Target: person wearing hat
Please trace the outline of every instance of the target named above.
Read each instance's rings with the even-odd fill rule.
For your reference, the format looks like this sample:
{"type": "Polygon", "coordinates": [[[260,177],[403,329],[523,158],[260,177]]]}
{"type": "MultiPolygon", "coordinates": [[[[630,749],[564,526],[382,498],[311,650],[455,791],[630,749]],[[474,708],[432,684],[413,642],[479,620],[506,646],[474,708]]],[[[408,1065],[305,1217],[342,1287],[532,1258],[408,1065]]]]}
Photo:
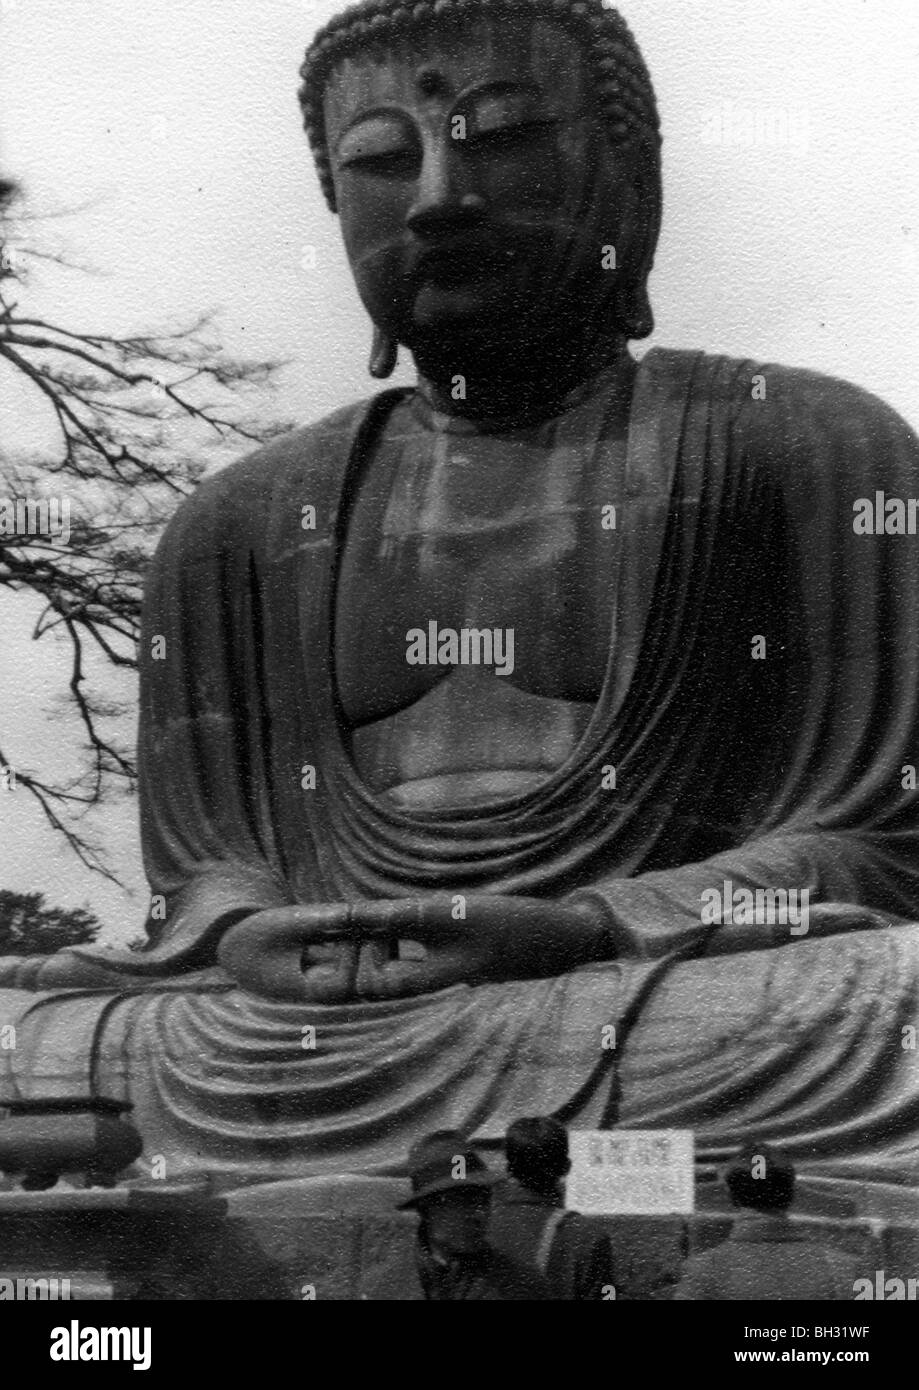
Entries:
{"type": "Polygon", "coordinates": [[[858,1275],[857,1262],[847,1254],[813,1239],[807,1229],[795,1224],[789,1216],[795,1190],[795,1170],[790,1158],[768,1144],[750,1141],[728,1165],[723,1176],[734,1206],[740,1210],[728,1238],[721,1245],[689,1257],[673,1297],[681,1301],[791,1301],[842,1301],[854,1299],[854,1283],[858,1275]]]}
{"type": "Polygon", "coordinates": [[[494,1191],[489,1224],[489,1238],[495,1248],[547,1276],[561,1300],[597,1300],[608,1298],[615,1287],[611,1238],[578,1213],[564,1208],[564,1183],[571,1166],[567,1128],[550,1116],[519,1118],[508,1127],[505,1140],[507,1179],[494,1191]]]}
{"type": "Polygon", "coordinates": [[[496,1178],[459,1132],[445,1129],[421,1139],[411,1149],[407,1160],[413,1195],[398,1208],[417,1211],[419,1219],[416,1254],[420,1282],[427,1301],[521,1301],[550,1299],[549,1282],[535,1270],[528,1270],[488,1244],[486,1235],[492,1188],[496,1178]]]}

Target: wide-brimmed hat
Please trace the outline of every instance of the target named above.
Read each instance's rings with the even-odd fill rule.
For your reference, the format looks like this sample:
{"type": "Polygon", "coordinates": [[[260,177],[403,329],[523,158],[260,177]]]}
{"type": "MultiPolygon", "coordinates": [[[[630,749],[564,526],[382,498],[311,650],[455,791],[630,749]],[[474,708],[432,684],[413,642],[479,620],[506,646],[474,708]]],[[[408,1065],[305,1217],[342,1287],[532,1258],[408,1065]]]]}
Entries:
{"type": "Polygon", "coordinates": [[[418,1141],[409,1152],[407,1165],[412,1188],[412,1197],[398,1205],[399,1209],[412,1209],[429,1197],[443,1192],[473,1189],[488,1190],[500,1179],[489,1168],[458,1131],[440,1131],[418,1141]]]}

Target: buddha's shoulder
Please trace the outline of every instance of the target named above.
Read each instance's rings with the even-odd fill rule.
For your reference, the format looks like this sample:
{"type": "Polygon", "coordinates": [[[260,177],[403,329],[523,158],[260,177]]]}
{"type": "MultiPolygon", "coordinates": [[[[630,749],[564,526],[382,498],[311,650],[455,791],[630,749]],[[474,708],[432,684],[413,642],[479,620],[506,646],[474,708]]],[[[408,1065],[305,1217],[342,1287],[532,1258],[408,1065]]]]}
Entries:
{"type": "Polygon", "coordinates": [[[206,562],[215,556],[255,552],[277,543],[281,534],[299,533],[306,507],[314,508],[311,524],[319,535],[326,533],[333,522],[341,492],[341,483],[355,439],[370,409],[383,398],[379,395],[347,405],[311,424],[279,435],[210,475],[179,506],[166,527],[158,545],[156,568],[169,570],[206,562]]]}
{"type": "Polygon", "coordinates": [[[711,402],[726,405],[733,416],[762,417],[776,420],[789,416],[804,425],[814,422],[838,427],[867,420],[909,428],[895,410],[870,391],[847,380],[802,367],[789,366],[753,358],[742,358],[704,352],[658,348],[645,356],[646,370],[669,390],[672,382],[682,380],[694,397],[705,395],[711,402]]]}
{"type": "Polygon", "coordinates": [[[664,384],[678,379],[686,385],[687,401],[704,407],[710,419],[720,415],[735,460],[767,468],[774,475],[790,468],[816,474],[832,466],[840,482],[847,471],[852,479],[882,477],[892,462],[919,469],[919,440],[910,425],[886,401],[859,385],[818,371],[754,359],[659,349],[652,367],[664,384]]]}
{"type": "Polygon", "coordinates": [[[888,403],[869,390],[848,380],[810,369],[762,361],[725,358],[724,362],[740,389],[736,417],[739,423],[748,427],[756,438],[758,421],[760,434],[772,431],[786,438],[806,440],[813,432],[838,438],[845,436],[855,445],[879,433],[912,436],[911,427],[888,403]]]}
{"type": "Polygon", "coordinates": [[[377,397],[370,397],[344,406],[317,421],[279,435],[205,478],[184,507],[193,504],[197,513],[262,510],[279,491],[306,486],[326,488],[334,484],[345,469],[355,434],[377,397]]]}

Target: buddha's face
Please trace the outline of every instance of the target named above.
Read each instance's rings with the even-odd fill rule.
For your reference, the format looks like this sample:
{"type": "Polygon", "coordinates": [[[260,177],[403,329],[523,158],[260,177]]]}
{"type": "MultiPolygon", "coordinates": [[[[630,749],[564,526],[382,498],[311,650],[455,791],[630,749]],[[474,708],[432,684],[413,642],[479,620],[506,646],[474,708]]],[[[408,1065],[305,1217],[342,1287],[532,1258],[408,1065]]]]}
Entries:
{"type": "Polygon", "coordinates": [[[466,19],[461,27],[450,24],[408,35],[398,45],[340,61],[325,94],[326,127],[345,245],[361,298],[375,323],[414,351],[420,365],[432,355],[448,369],[450,354],[456,352],[458,367],[471,352],[489,358],[563,338],[567,326],[610,311],[614,295],[609,246],[620,268],[634,238],[638,196],[630,168],[613,153],[591,101],[589,72],[577,41],[553,22],[466,19]]]}

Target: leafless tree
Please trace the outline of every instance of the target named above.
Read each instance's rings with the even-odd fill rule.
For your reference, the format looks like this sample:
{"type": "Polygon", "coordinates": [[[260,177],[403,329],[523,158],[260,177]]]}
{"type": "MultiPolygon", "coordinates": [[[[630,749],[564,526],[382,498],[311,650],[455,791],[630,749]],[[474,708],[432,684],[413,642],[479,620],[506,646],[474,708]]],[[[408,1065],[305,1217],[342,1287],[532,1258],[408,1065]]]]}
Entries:
{"type": "Polygon", "coordinates": [[[43,219],[24,211],[10,182],[0,186],[0,376],[6,367],[26,383],[53,423],[56,446],[46,457],[0,448],[0,585],[11,594],[36,595],[41,604],[32,635],[37,641],[56,629],[67,636],[70,686],[63,695],[78,714],[82,733],[80,770],[75,777],[61,778],[53,768],[11,765],[0,730],[0,792],[15,785],[35,797],[48,821],[85,865],[118,882],[85,814],[110,796],[134,791],[133,749],[113,730],[131,702],[102,694],[95,678],[107,668],[135,672],[143,575],[157,538],[172,512],[221,454],[251,446],[288,427],[264,418],[265,394],[280,363],[229,358],[220,349],[212,313],[169,329],[122,337],[63,327],[29,310],[30,290],[43,261],[79,270],[60,253],[43,246],[43,219]],[[70,536],[51,534],[34,519],[59,514],[66,500],[70,536]],[[32,503],[25,527],[23,503],[32,503]]]}

